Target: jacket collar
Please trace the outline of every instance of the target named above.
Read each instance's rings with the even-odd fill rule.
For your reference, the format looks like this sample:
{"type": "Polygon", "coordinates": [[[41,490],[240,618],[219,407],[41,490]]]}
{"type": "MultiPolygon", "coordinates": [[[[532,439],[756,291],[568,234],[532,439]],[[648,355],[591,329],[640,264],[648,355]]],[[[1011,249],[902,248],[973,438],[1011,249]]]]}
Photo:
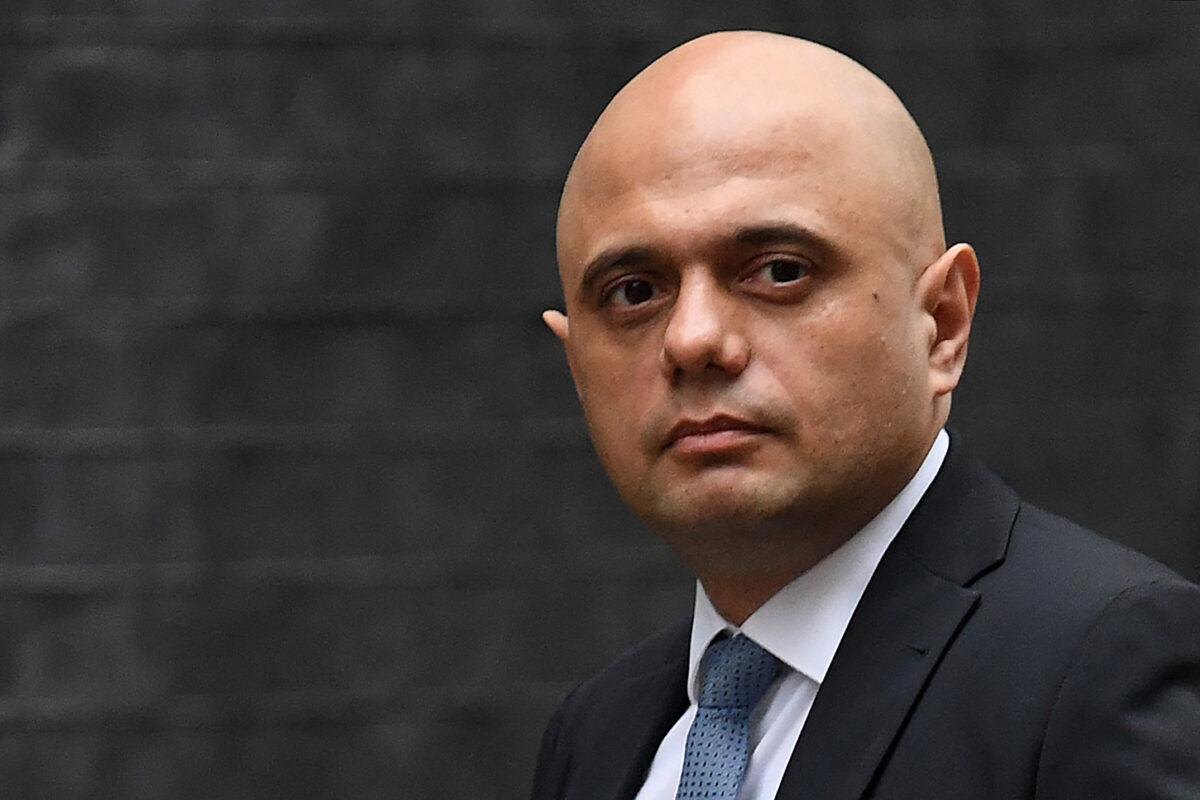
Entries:
{"type": "Polygon", "coordinates": [[[1020,501],[1012,490],[966,453],[953,438],[943,467],[883,558],[853,616],[811,710],[780,787],[779,800],[820,797],[824,800],[859,800],[878,773],[889,748],[941,658],[978,603],[978,594],[970,584],[1003,560],[1020,501]]]}

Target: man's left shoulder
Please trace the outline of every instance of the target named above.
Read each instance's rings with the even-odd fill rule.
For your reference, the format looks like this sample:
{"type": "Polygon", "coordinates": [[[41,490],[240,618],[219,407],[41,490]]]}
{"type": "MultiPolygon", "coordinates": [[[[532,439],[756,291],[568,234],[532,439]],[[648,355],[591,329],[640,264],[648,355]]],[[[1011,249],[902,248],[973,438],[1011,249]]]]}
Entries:
{"type": "MultiPolygon", "coordinates": [[[[1041,641],[1039,653],[1058,649],[1062,660],[1054,671],[1052,699],[1043,724],[1036,781],[1043,796],[1151,796],[1148,786],[1175,786],[1181,796],[1192,796],[1200,781],[1196,742],[1200,741],[1200,588],[1156,561],[1054,515],[1031,506],[1022,506],[1014,525],[1006,565],[1026,594],[1020,605],[1029,613],[1022,621],[1028,638],[1041,641]]],[[[1022,657],[1036,661],[1038,656],[1023,647],[1022,657]]]]}
{"type": "Polygon", "coordinates": [[[979,605],[963,636],[968,642],[987,642],[985,650],[1001,644],[1007,658],[1025,664],[1016,670],[1042,670],[1057,662],[1050,672],[1063,676],[1088,651],[1106,653],[1108,658],[1151,658],[1153,653],[1178,649],[1190,659],[1200,657],[1200,588],[1169,568],[1144,555],[1070,521],[1023,502],[1014,519],[1005,556],[992,570],[977,578],[969,587],[979,594],[979,605]]]}
{"type": "Polygon", "coordinates": [[[1019,582],[1021,591],[1069,601],[1073,598],[1083,604],[1108,603],[1119,595],[1143,587],[1147,592],[1159,587],[1168,592],[1194,593],[1200,589],[1179,574],[1147,556],[1071,521],[1023,501],[1015,518],[1003,564],[992,576],[985,576],[980,580],[981,588],[1007,581],[1019,582]]]}
{"type": "Polygon", "coordinates": [[[1027,686],[1040,685],[1049,698],[1076,658],[1098,644],[1103,649],[1106,636],[1097,639],[1096,633],[1119,631],[1129,634],[1128,648],[1140,650],[1139,659],[1176,644],[1168,641],[1189,624],[1200,631],[1200,587],[1150,558],[1068,520],[1024,502],[1017,503],[1003,554],[992,566],[963,587],[976,595],[975,607],[948,657],[953,664],[973,663],[977,666],[963,669],[964,676],[1001,662],[1027,686]]]}

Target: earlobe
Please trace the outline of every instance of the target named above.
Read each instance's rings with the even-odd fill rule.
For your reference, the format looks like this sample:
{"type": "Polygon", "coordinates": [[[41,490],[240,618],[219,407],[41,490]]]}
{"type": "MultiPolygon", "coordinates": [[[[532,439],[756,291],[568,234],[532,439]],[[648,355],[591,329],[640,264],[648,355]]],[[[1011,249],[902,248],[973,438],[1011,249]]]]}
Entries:
{"type": "Polygon", "coordinates": [[[554,310],[547,310],[542,313],[542,319],[546,325],[562,343],[566,343],[568,338],[569,330],[568,317],[560,311],[554,310]]]}

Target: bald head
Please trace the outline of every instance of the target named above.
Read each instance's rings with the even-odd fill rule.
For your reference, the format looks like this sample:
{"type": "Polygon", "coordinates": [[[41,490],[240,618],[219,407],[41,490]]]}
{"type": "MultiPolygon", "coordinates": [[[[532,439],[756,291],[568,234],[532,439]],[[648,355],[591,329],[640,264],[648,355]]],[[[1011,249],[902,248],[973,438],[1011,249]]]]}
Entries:
{"type": "Polygon", "coordinates": [[[612,100],[590,132],[573,163],[560,203],[558,233],[560,265],[577,259],[590,212],[632,192],[651,192],[668,187],[684,176],[717,181],[770,174],[805,174],[813,189],[825,195],[821,213],[852,216],[887,239],[897,258],[919,269],[945,249],[934,165],[922,134],[898,98],[880,79],[850,58],[818,44],[778,34],[742,31],[708,34],[666,53],[630,81],[612,100]]]}
{"type": "Polygon", "coordinates": [[[683,556],[725,618],[736,622],[866,524],[911,478],[949,414],[950,396],[961,374],[978,286],[979,267],[969,244],[944,245],[933,163],[921,133],[894,93],[861,65],[823,46],[779,35],[731,31],[687,42],[650,65],[615,96],[582,145],[565,186],[558,217],[558,249],[567,313],[549,309],[542,318],[563,343],[597,452],[625,499],[683,556]]]}

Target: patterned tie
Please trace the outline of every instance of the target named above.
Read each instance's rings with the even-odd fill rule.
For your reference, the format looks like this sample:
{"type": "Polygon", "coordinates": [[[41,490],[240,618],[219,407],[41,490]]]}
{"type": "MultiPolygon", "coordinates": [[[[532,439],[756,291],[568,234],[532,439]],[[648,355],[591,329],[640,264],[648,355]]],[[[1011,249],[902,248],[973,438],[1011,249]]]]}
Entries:
{"type": "Polygon", "coordinates": [[[700,665],[701,685],[697,713],[687,736],[683,768],[675,799],[736,800],[749,757],[749,722],[752,711],[774,679],[779,669],[779,661],[753,641],[740,634],[732,638],[717,639],[707,647],[700,665]]]}

